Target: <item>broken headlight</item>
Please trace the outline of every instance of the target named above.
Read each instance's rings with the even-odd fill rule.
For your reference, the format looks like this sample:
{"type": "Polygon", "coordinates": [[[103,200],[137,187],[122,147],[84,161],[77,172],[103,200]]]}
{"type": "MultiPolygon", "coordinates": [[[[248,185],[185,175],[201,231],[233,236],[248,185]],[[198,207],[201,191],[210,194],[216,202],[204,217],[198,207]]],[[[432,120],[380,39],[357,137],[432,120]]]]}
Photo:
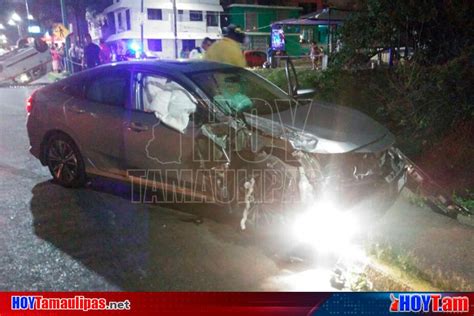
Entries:
{"type": "Polygon", "coordinates": [[[285,133],[286,138],[290,142],[294,149],[304,151],[310,153],[314,152],[317,148],[318,140],[314,135],[300,131],[295,130],[287,129],[285,133]]]}

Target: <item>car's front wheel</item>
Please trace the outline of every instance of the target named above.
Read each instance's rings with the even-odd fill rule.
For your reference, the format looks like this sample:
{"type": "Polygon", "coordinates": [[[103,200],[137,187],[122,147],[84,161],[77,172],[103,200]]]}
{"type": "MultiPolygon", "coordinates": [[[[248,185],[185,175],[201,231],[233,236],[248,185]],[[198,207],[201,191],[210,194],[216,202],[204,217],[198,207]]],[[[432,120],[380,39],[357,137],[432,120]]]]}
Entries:
{"type": "Polygon", "coordinates": [[[48,141],[45,154],[48,167],[55,182],[65,187],[79,187],[85,184],[86,180],[86,174],[83,159],[78,148],[70,138],[62,134],[54,134],[48,141]]]}

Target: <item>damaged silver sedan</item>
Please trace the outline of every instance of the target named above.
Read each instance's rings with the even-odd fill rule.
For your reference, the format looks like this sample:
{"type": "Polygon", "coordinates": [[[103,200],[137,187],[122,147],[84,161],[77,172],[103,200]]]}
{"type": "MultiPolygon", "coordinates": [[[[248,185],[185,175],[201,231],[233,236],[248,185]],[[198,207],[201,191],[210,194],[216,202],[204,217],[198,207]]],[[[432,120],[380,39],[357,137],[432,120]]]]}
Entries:
{"type": "Polygon", "coordinates": [[[321,103],[299,97],[294,85],[288,94],[261,77],[245,69],[211,62],[143,61],[105,65],[73,76],[36,91],[28,101],[28,131],[32,154],[48,167],[55,181],[66,187],[83,186],[90,176],[103,176],[129,182],[140,192],[138,203],[164,201],[190,203],[216,203],[237,220],[236,224],[243,230],[262,228],[289,221],[306,212],[330,212],[334,209],[349,214],[365,215],[369,213],[382,214],[395,200],[406,181],[406,166],[401,154],[394,146],[394,137],[387,129],[363,114],[348,108],[321,103]]]}

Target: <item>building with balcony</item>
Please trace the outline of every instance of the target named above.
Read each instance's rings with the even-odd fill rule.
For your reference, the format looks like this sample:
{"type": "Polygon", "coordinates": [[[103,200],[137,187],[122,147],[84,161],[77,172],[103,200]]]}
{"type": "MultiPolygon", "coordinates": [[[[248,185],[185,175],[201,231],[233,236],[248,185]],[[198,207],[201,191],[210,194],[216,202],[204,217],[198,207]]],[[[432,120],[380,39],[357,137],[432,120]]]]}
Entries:
{"type": "Polygon", "coordinates": [[[221,38],[220,14],[223,10],[218,0],[176,0],[176,38],[175,38],[173,0],[143,0],[143,14],[141,10],[141,0],[113,0],[113,3],[104,10],[103,14],[106,18],[109,29],[106,42],[119,46],[124,44],[130,47],[141,47],[141,26],[143,22],[143,52],[161,58],[175,58],[184,50],[190,50],[200,45],[203,38],[208,37],[215,39],[221,38]],[[177,42],[177,52],[175,48],[175,39],[177,42]]]}

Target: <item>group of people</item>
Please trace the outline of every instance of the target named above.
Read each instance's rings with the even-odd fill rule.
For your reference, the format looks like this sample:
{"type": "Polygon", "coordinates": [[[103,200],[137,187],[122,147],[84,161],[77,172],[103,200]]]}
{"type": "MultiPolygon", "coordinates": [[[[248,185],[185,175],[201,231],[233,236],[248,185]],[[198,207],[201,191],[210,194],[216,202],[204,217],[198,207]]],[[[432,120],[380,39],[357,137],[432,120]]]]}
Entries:
{"type": "Polygon", "coordinates": [[[112,59],[112,51],[102,38],[100,41],[100,45],[96,45],[92,40],[90,34],[86,34],[84,38],[85,40],[85,44],[82,48],[76,41],[72,41],[69,49],[66,54],[65,44],[58,45],[58,43],[54,43],[51,48],[52,64],[53,71],[58,73],[64,71],[66,68],[66,60],[67,58],[72,65],[72,71],[77,72],[83,69],[92,68],[102,64],[110,63],[112,59]]]}
{"type": "MultiPolygon", "coordinates": [[[[238,26],[232,25],[223,28],[223,38],[218,41],[213,40],[207,37],[202,41],[201,46],[193,49],[190,52],[182,51],[181,58],[198,59],[203,59],[230,64],[241,67],[246,67],[246,61],[241,49],[241,44],[244,42],[245,34],[238,26]]],[[[86,34],[84,47],[80,47],[76,42],[72,42],[66,55],[64,42],[60,47],[56,42],[51,49],[53,71],[60,72],[65,69],[65,59],[69,57],[74,73],[83,69],[92,68],[112,61],[112,51],[102,38],[99,45],[95,44],[89,34],[86,34]]],[[[312,42],[309,55],[314,70],[320,67],[322,62],[323,53],[316,43],[312,42]]],[[[119,53],[120,47],[117,47],[117,56],[121,55],[119,53]]],[[[123,60],[118,57],[113,60],[123,60]]]]}

